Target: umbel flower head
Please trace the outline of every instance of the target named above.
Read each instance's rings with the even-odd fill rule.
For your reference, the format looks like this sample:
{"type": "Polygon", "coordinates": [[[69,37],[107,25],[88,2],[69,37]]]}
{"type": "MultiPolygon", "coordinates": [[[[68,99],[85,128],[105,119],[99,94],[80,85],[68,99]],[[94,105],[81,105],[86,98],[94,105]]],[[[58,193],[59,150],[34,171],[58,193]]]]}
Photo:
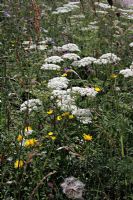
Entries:
{"type": "Polygon", "coordinates": [[[81,199],[79,200],[83,199],[82,195],[84,190],[85,184],[84,184],[76,178],[72,176],[67,178],[66,178],[62,184],[61,183],[62,190],[63,188],[63,192],[68,198],[73,199],[81,199]]]}

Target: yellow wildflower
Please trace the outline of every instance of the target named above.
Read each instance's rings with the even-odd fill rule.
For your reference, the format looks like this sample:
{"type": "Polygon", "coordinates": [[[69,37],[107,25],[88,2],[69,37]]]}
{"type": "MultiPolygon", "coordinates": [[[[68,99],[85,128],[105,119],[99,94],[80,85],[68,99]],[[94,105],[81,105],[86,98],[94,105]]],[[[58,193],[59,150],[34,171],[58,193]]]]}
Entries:
{"type": "Polygon", "coordinates": [[[56,140],[56,136],[52,136],[50,137],[52,140],[56,140]]]}
{"type": "Polygon", "coordinates": [[[48,135],[51,136],[53,135],[53,132],[49,132],[48,135]]]}
{"type": "Polygon", "coordinates": [[[58,121],[62,120],[62,117],[61,116],[57,116],[56,120],[57,118],[57,122],[58,121]]]}
{"type": "Polygon", "coordinates": [[[99,92],[103,90],[99,87],[95,87],[94,90],[97,92],[99,92]]]}
{"type": "Polygon", "coordinates": [[[72,114],[68,116],[69,119],[73,119],[74,118],[74,114],[73,116],[72,114]]]}
{"type": "Polygon", "coordinates": [[[64,117],[69,115],[71,113],[67,112],[65,112],[61,115],[64,117]]]}
{"type": "Polygon", "coordinates": [[[17,138],[17,141],[20,142],[23,140],[23,136],[19,134],[17,138]]]}
{"type": "Polygon", "coordinates": [[[32,127],[30,126],[27,127],[26,126],[24,130],[26,134],[31,134],[33,131],[32,127]]]}
{"type": "Polygon", "coordinates": [[[83,139],[86,141],[91,141],[92,140],[92,136],[89,134],[83,134],[83,139]]]}
{"type": "Polygon", "coordinates": [[[24,164],[25,163],[21,160],[16,160],[14,164],[14,168],[18,169],[16,168],[22,168],[24,164]]]}
{"type": "Polygon", "coordinates": [[[112,73],[111,78],[115,78],[114,79],[118,77],[118,75],[117,74],[113,74],[112,73]]]}
{"type": "Polygon", "coordinates": [[[56,139],[56,135],[55,137],[53,132],[49,132],[48,134],[48,138],[52,138],[50,139],[55,140],[56,139]]]}
{"type": "Polygon", "coordinates": [[[49,115],[53,114],[54,111],[51,109],[48,111],[47,112],[48,116],[49,115]]]}
{"type": "Polygon", "coordinates": [[[38,141],[39,140],[37,140],[34,138],[30,139],[27,139],[24,144],[25,147],[32,147],[36,145],[38,141]]]}
{"type": "Polygon", "coordinates": [[[67,77],[67,73],[65,73],[61,76],[63,77],[67,77]]]}

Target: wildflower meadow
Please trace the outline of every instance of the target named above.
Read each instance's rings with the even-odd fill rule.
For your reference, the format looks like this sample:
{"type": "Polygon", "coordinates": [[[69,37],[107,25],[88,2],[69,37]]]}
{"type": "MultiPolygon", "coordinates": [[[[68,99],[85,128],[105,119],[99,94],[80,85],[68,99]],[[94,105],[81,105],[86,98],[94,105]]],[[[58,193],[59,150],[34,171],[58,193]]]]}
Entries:
{"type": "Polygon", "coordinates": [[[133,200],[133,0],[21,0],[6,0],[0,2],[0,48],[1,52],[0,81],[0,131],[0,200],[66,200],[70,199],[89,200],[133,200]]]}

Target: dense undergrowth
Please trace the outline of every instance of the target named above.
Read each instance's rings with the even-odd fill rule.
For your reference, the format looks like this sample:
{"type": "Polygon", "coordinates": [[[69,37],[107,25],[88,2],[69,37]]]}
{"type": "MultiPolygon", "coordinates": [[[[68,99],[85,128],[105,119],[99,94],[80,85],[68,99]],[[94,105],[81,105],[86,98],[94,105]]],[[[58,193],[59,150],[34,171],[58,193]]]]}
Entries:
{"type": "Polygon", "coordinates": [[[1,13],[0,18],[0,22],[1,28],[0,33],[1,41],[0,45],[1,53],[1,103],[0,101],[1,111],[0,161],[1,169],[0,175],[1,179],[1,187],[0,200],[30,200],[32,199],[43,200],[58,199],[56,200],[74,199],[97,200],[129,200],[133,199],[133,122],[133,52],[133,33],[132,16],[133,10],[116,7],[111,7],[107,4],[97,4],[96,2],[84,0],[76,3],[70,3],[66,1],[43,1],[39,0],[11,1],[8,0],[0,4],[1,13]]]}

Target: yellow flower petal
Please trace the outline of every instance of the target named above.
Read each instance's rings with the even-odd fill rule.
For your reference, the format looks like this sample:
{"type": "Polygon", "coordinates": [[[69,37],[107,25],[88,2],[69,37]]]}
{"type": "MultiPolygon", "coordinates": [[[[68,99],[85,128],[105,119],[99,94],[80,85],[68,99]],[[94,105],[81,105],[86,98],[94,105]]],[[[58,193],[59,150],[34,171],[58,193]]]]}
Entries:
{"type": "Polygon", "coordinates": [[[96,87],[94,88],[96,92],[99,92],[103,90],[99,87],[96,87]]]}
{"type": "Polygon", "coordinates": [[[24,164],[25,163],[21,160],[16,160],[14,164],[14,168],[18,169],[16,168],[22,168],[24,164]]]}
{"type": "Polygon", "coordinates": [[[116,74],[112,74],[111,77],[112,78],[114,79],[118,77],[118,75],[116,74]]]}
{"type": "Polygon", "coordinates": [[[57,116],[56,120],[57,118],[57,122],[58,121],[62,120],[62,117],[61,116],[57,116]]]}
{"type": "Polygon", "coordinates": [[[25,128],[25,132],[30,131],[32,131],[32,127],[30,126],[26,127],[25,128]]]}
{"type": "Polygon", "coordinates": [[[34,138],[30,139],[27,139],[24,144],[25,147],[32,147],[36,145],[38,141],[39,140],[37,140],[34,138]]]}
{"type": "Polygon", "coordinates": [[[23,136],[19,134],[17,138],[17,141],[20,142],[23,140],[23,136]]]}
{"type": "Polygon", "coordinates": [[[57,137],[55,136],[51,136],[52,141],[53,140],[56,140],[57,137]]]}
{"type": "Polygon", "coordinates": [[[47,112],[48,116],[49,115],[53,114],[54,111],[51,109],[48,111],[47,112]]]}
{"type": "Polygon", "coordinates": [[[64,117],[69,115],[71,113],[67,112],[65,112],[61,115],[64,117]]]}
{"type": "Polygon", "coordinates": [[[63,77],[67,77],[67,73],[65,73],[61,76],[63,77]]]}
{"type": "Polygon", "coordinates": [[[91,141],[92,140],[92,136],[89,134],[83,134],[83,139],[86,141],[91,141]]]}
{"type": "Polygon", "coordinates": [[[53,135],[53,132],[49,132],[48,135],[51,136],[53,135]]]}
{"type": "Polygon", "coordinates": [[[73,116],[72,114],[68,116],[69,119],[73,119],[74,118],[74,114],[73,116]]]}

